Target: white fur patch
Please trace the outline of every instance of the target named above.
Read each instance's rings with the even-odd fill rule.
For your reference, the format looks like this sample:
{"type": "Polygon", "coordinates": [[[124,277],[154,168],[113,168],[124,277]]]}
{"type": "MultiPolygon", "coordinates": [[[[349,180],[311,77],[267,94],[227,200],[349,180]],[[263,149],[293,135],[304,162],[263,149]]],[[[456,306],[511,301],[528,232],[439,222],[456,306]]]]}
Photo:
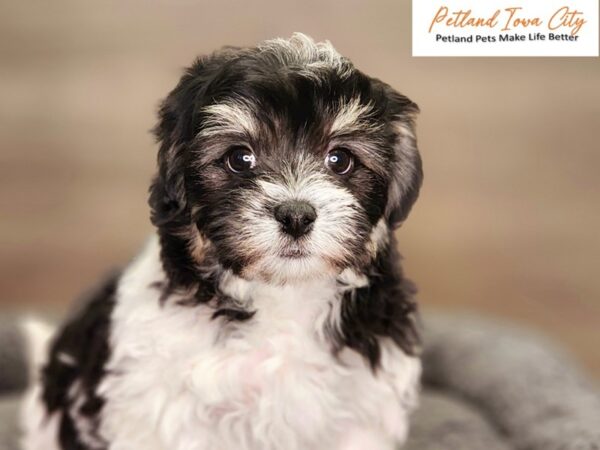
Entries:
{"type": "Polygon", "coordinates": [[[366,275],[358,273],[352,269],[346,267],[336,279],[344,285],[343,290],[347,290],[365,287],[368,285],[368,279],[366,275]]]}
{"type": "Polygon", "coordinates": [[[225,134],[246,134],[251,136],[256,134],[256,128],[255,117],[250,106],[240,99],[230,99],[225,102],[207,106],[202,110],[208,115],[203,123],[203,128],[200,132],[199,136],[206,137],[225,134]]]}
{"type": "Polygon", "coordinates": [[[329,41],[320,42],[316,42],[310,37],[301,33],[295,33],[288,39],[278,38],[266,41],[258,46],[259,51],[271,53],[274,58],[278,59],[281,65],[286,66],[293,66],[306,76],[313,77],[322,69],[332,69],[337,71],[342,78],[348,75],[352,69],[350,62],[339,53],[329,41]]]}
{"type": "Polygon", "coordinates": [[[220,289],[258,312],[249,322],[224,325],[220,320],[210,320],[212,310],[204,306],[192,307],[177,306],[172,298],[160,307],[159,291],[149,285],[165,276],[160,267],[157,242],[153,242],[126,273],[119,286],[111,336],[112,355],[108,365],[109,374],[98,390],[107,399],[102,414],[102,434],[112,443],[110,449],[178,450],[268,449],[323,449],[350,448],[345,437],[350,430],[380,448],[393,449],[391,442],[404,440],[408,412],[413,406],[420,366],[418,359],[407,356],[394,345],[382,345],[382,369],[375,375],[360,356],[346,349],[339,361],[333,356],[320,330],[338,299],[335,280],[327,279],[279,287],[243,280],[231,274],[224,277],[220,289]]]}
{"type": "Polygon", "coordinates": [[[350,133],[356,131],[362,131],[369,130],[374,131],[381,127],[381,125],[376,126],[369,121],[369,116],[372,111],[373,106],[370,104],[365,104],[361,103],[360,99],[355,97],[339,105],[335,112],[335,116],[330,131],[333,135],[338,134],[350,133]]]}
{"type": "Polygon", "coordinates": [[[389,233],[390,231],[385,219],[381,218],[375,226],[371,232],[369,241],[368,248],[373,258],[375,258],[379,250],[387,245],[389,241],[389,233]]]}
{"type": "Polygon", "coordinates": [[[49,344],[55,329],[48,324],[37,319],[31,317],[22,321],[20,325],[26,340],[26,344],[29,362],[28,367],[30,367],[30,378],[34,380],[38,378],[38,370],[45,362],[49,344]]]}
{"type": "Polygon", "coordinates": [[[22,434],[21,447],[25,450],[58,450],[57,434],[59,418],[58,414],[48,418],[45,407],[41,403],[42,388],[40,376],[42,366],[46,363],[49,344],[54,331],[52,327],[40,321],[33,319],[27,319],[21,324],[26,340],[30,371],[30,387],[25,394],[21,407],[20,420],[22,434]]]}

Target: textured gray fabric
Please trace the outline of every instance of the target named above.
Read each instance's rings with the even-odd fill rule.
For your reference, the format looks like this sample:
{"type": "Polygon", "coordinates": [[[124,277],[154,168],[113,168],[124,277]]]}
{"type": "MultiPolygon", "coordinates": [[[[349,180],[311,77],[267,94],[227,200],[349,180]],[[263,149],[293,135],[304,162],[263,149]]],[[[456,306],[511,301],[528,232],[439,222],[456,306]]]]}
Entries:
{"type": "MultiPolygon", "coordinates": [[[[405,448],[412,450],[600,450],[600,398],[597,391],[576,368],[572,361],[543,339],[525,331],[479,318],[457,317],[429,314],[425,320],[424,385],[420,407],[413,417],[409,440],[405,448]]],[[[0,391],[16,393],[23,387],[26,375],[23,341],[17,332],[14,320],[0,320],[0,391]]],[[[0,450],[15,450],[17,442],[17,398],[13,395],[0,396],[0,450]]]]}
{"type": "Polygon", "coordinates": [[[411,429],[409,439],[403,450],[507,450],[511,449],[506,442],[504,437],[500,436],[490,423],[473,407],[445,393],[431,389],[425,389],[422,393],[420,401],[420,407],[412,418],[411,429]]]}
{"type": "Polygon", "coordinates": [[[17,431],[18,429],[18,422],[17,422],[20,397],[19,393],[1,397],[0,402],[0,450],[17,450],[19,436],[17,431]]]}
{"type": "Polygon", "coordinates": [[[430,316],[426,324],[426,341],[424,359],[424,382],[464,398],[479,409],[510,441],[516,449],[531,450],[585,450],[600,449],[600,397],[597,390],[577,369],[573,361],[545,340],[529,332],[483,320],[479,318],[438,316],[430,316]]]}
{"type": "Polygon", "coordinates": [[[14,316],[4,316],[0,318],[0,395],[20,390],[24,388],[27,380],[26,373],[26,365],[24,356],[25,352],[25,342],[16,321],[14,316]]]}

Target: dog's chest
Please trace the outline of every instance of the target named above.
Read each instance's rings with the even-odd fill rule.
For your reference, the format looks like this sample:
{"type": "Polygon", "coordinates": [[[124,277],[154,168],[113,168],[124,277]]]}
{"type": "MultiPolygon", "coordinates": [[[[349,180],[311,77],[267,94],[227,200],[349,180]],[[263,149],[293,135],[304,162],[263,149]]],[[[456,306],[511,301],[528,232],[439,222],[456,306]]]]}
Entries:
{"type": "MultiPolygon", "coordinates": [[[[212,310],[204,306],[191,308],[173,305],[160,306],[157,302],[122,297],[114,313],[113,336],[113,352],[108,369],[109,375],[99,387],[106,400],[102,415],[102,434],[112,442],[123,442],[123,448],[209,449],[214,448],[289,448],[295,442],[300,448],[315,448],[313,440],[325,443],[331,435],[331,425],[355,421],[370,405],[361,405],[359,390],[370,389],[372,395],[383,389],[371,389],[378,382],[360,358],[344,366],[333,356],[324,332],[334,301],[333,291],[328,286],[308,286],[304,289],[266,289],[254,286],[250,292],[236,294],[250,296],[257,314],[248,322],[226,324],[220,320],[211,320],[212,310]]],[[[230,289],[247,289],[249,286],[230,286],[230,289]]]]}

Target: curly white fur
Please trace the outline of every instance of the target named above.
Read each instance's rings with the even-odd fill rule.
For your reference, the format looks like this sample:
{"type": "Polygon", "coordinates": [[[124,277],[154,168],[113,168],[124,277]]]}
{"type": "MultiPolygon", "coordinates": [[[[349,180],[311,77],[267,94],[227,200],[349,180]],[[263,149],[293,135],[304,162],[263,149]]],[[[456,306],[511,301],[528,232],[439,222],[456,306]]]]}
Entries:
{"type": "MultiPolygon", "coordinates": [[[[160,262],[158,241],[154,239],[121,279],[113,313],[110,340],[112,352],[107,368],[108,374],[97,390],[106,400],[102,413],[100,434],[110,443],[110,450],[323,449],[391,449],[406,438],[408,412],[415,406],[420,366],[419,359],[406,356],[396,345],[382,345],[382,366],[375,374],[359,355],[348,349],[336,358],[332,355],[322,329],[337,301],[335,279],[323,279],[310,283],[275,287],[243,280],[231,274],[224,278],[220,289],[243,302],[251,302],[258,312],[251,323],[225,323],[211,319],[212,310],[207,307],[191,308],[177,305],[175,297],[161,304],[155,283],[165,278],[160,262]]],[[[57,417],[34,424],[45,429],[45,433],[33,432],[23,447],[29,450],[51,450],[48,437],[57,433],[57,417]]],[[[41,404],[33,398],[40,393],[37,387],[30,395],[25,414],[40,418],[41,404]]],[[[84,423],[75,424],[85,430],[84,423]]]]}

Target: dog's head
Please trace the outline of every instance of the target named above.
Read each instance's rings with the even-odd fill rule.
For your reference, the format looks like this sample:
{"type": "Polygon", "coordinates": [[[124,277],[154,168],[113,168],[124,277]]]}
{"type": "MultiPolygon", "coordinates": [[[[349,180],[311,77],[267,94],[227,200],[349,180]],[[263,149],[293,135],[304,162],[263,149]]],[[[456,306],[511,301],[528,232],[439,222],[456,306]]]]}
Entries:
{"type": "Polygon", "coordinates": [[[341,273],[346,268],[361,270],[370,263],[379,246],[385,243],[391,230],[404,220],[417,197],[422,177],[421,163],[414,134],[414,119],[418,109],[416,105],[384,83],[358,71],[328,43],[316,43],[304,35],[296,34],[288,40],[276,39],[250,49],[226,48],[194,63],[162,104],[156,132],[160,145],[158,160],[159,171],[151,188],[152,221],[159,229],[164,251],[177,260],[170,264],[185,267],[191,272],[210,251],[220,265],[245,278],[279,283],[341,273]]]}

